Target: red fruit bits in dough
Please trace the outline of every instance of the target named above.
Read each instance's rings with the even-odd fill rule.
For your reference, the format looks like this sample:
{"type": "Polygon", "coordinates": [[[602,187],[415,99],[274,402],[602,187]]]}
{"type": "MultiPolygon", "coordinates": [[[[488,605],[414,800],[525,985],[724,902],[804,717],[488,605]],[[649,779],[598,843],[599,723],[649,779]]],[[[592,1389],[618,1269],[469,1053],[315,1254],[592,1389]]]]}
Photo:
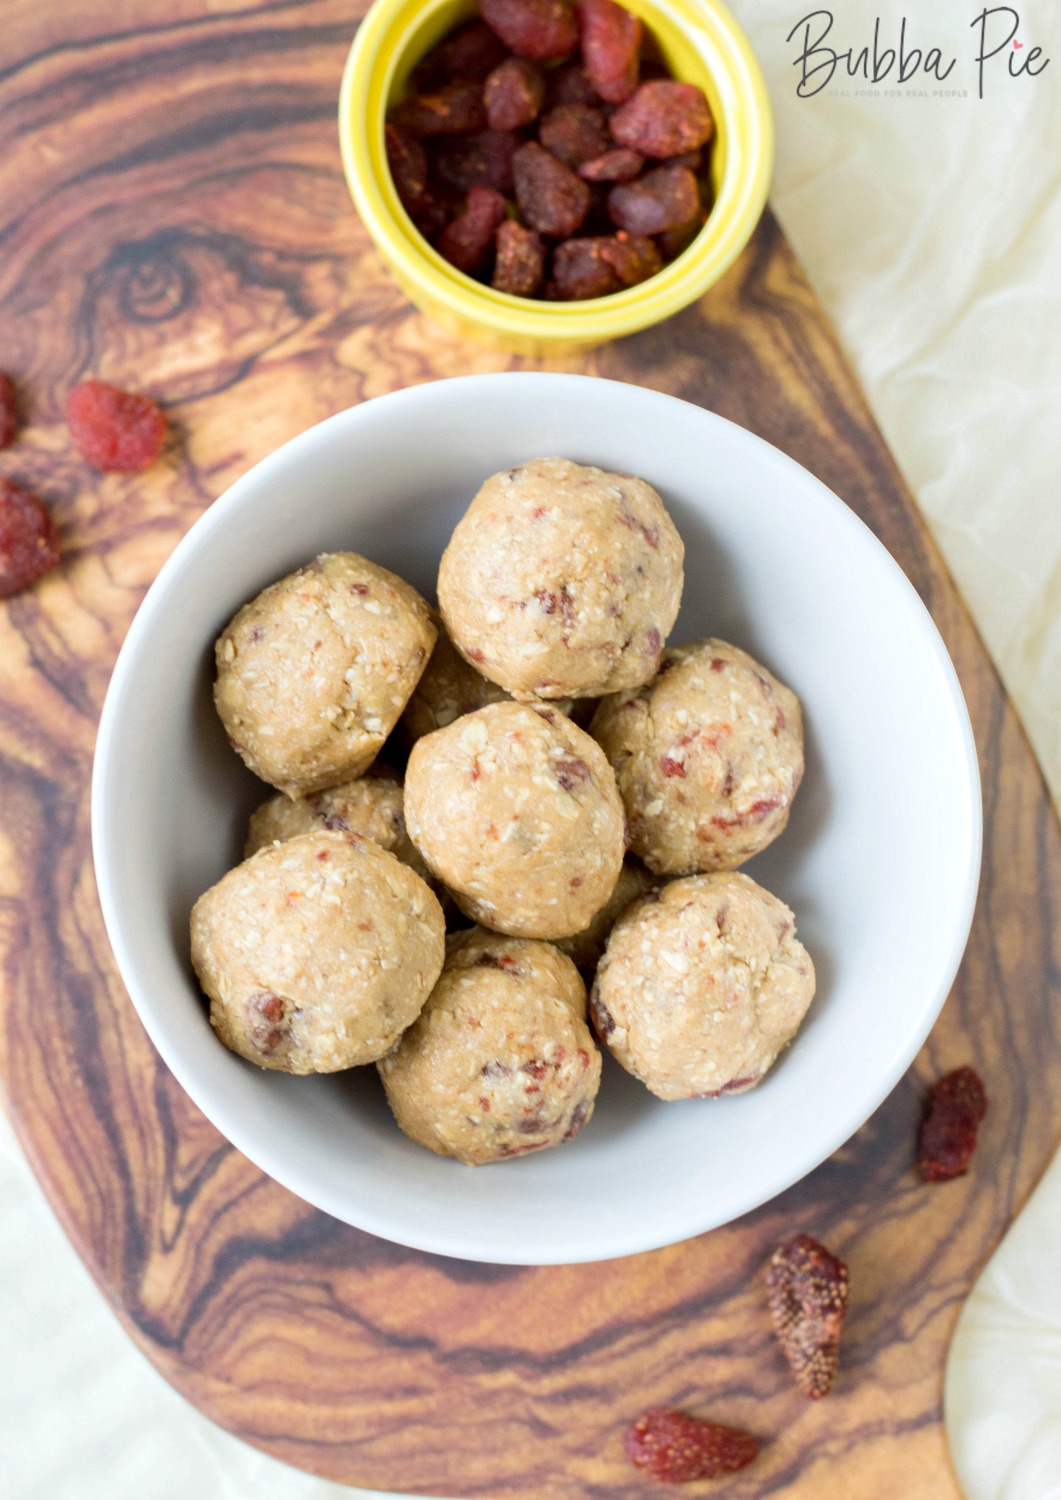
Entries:
{"type": "Polygon", "coordinates": [[[0,372],[0,448],[7,446],[14,440],[18,429],[18,406],[17,391],[13,380],[8,374],[0,372]]]}
{"type": "Polygon", "coordinates": [[[480,269],[493,242],[496,230],[505,216],[505,201],[499,193],[488,188],[474,187],[469,192],[465,209],[440,235],[438,245],[440,253],[455,266],[470,275],[480,269]]]}
{"type": "Polygon", "coordinates": [[[583,222],[590,207],[590,190],[584,182],[540,145],[530,141],[518,149],[513,159],[516,196],[522,216],[528,225],[543,234],[563,238],[573,235],[583,222]]]}
{"type": "Polygon", "coordinates": [[[536,231],[527,229],[513,220],[504,220],[496,230],[496,258],[492,284],[495,289],[515,295],[530,297],[538,290],[543,277],[544,251],[541,239],[536,231]]]}
{"type": "Polygon", "coordinates": [[[125,391],[99,381],[88,380],[72,388],[67,397],[66,417],[73,438],[86,461],[102,472],[141,472],[152,464],[161,450],[167,428],[165,415],[156,403],[144,395],[125,391]]]}
{"type": "Polygon", "coordinates": [[[574,12],[565,0],[480,0],[480,11],[486,21],[513,53],[539,61],[551,61],[564,57],[575,49],[578,39],[578,30],[574,12]]]}
{"type": "Polygon", "coordinates": [[[607,149],[608,139],[603,116],[600,110],[583,104],[572,103],[557,106],[542,118],[539,130],[540,143],[554,156],[568,167],[577,168],[582,162],[599,156],[607,149]]]}
{"type": "Polygon", "coordinates": [[[611,0],[576,0],[581,34],[581,48],[587,72],[601,98],[612,104],[621,104],[633,94],[638,84],[641,25],[639,19],[611,0]]]}
{"type": "Polygon", "coordinates": [[[679,1483],[711,1478],[738,1471],[752,1462],[758,1454],[758,1443],[752,1435],[740,1429],[695,1418],[685,1413],[660,1407],[650,1410],[625,1430],[622,1440],[626,1456],[634,1466],[647,1471],[660,1482],[679,1483]]]}
{"type": "Polygon", "coordinates": [[[484,98],[490,127],[495,130],[516,130],[528,125],[537,117],[544,96],[545,82],[541,70],[530,60],[519,58],[509,58],[492,71],[484,84],[484,98]]]}
{"type": "Polygon", "coordinates": [[[812,1400],[826,1396],[835,1378],[848,1296],[848,1274],[846,1264],[809,1235],[801,1234],[777,1250],[768,1264],[766,1274],[770,1311],[777,1337],[800,1390],[812,1400]]]}
{"type": "Polygon", "coordinates": [[[938,1080],[929,1091],[921,1130],[919,1166],[922,1179],[931,1182],[947,1181],[966,1173],[976,1145],[978,1129],[987,1111],[987,1096],[983,1083],[974,1069],[967,1066],[953,1071],[938,1080]]]}
{"type": "Polygon", "coordinates": [[[684,167],[661,166],[632,182],[616,184],[608,194],[608,211],[614,223],[620,228],[637,235],[652,235],[666,232],[688,223],[695,218],[699,207],[698,187],[693,173],[684,167]]]}
{"type": "Polygon", "coordinates": [[[60,549],[59,533],[46,508],[35,495],[8,479],[0,477],[0,598],[10,597],[27,588],[52,568],[59,561],[60,549]]]}
{"type": "Polygon", "coordinates": [[[705,96],[698,86],[662,78],[642,84],[628,101],[617,110],[610,120],[611,133],[618,144],[640,151],[645,156],[663,158],[675,156],[701,147],[713,134],[713,123],[705,96]]]}

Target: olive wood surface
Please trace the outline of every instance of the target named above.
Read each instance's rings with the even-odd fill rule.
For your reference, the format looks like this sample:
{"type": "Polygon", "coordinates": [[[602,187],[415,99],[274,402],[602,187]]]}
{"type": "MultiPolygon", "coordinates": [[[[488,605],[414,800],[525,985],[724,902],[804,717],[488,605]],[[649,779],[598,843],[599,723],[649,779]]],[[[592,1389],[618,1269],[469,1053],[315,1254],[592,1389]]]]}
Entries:
{"type": "Polygon", "coordinates": [[[766,1441],[759,1461],[724,1487],[733,1500],[779,1494],[817,1500],[943,1500],[957,1496],[940,1419],[946,1345],[970,1283],[1048,1161],[1061,1131],[1061,965],[1051,920],[1061,886],[1059,830],[1025,738],[810,288],[769,214],[737,266],[699,305],[648,333],[558,364],[668,391],[726,415],[780,446],[834,488],[881,537],[929,604],[955,660],[973,716],[984,779],[987,842],[979,906],[967,955],[945,1011],[910,1074],[850,1144],[793,1190],[732,1226],[652,1254],[580,1268],[519,1269],[456,1262],[395,1247],[331,1220],[272,1183],[217,1135],[155,1056],[117,976],[102,925],[90,862],[88,793],[94,736],[109,673],[137,605],[166,555],[212,498],[276,445],[330,413],[398,386],[459,373],[530,365],[464,341],[417,314],[385,275],[351,207],[340,171],[335,122],[338,79],[359,11],[330,0],[4,0],[0,45],[0,362],[21,380],[28,429],[0,467],[50,500],[66,538],[63,566],[35,590],[0,607],[0,1078],[7,1110],[65,1229],[133,1339],[188,1400],[231,1431],[296,1466],[355,1484],[499,1500],[625,1500],[653,1489],[622,1460],[619,1427],[647,1405],[666,1401],[750,1427],[766,1441]],[[761,1267],[778,1240],[804,1228],[849,1259],[853,1295],[838,1385],[827,1401],[811,1405],[795,1391],[767,1327],[761,1267]],[[163,459],[145,477],[94,476],[73,453],[61,419],[65,389],[88,374],[148,389],[166,402],[175,431],[163,459]],[[992,1099],[974,1172],[945,1188],[920,1186],[910,1168],[923,1085],[939,1070],[975,1059],[992,1099]]]}

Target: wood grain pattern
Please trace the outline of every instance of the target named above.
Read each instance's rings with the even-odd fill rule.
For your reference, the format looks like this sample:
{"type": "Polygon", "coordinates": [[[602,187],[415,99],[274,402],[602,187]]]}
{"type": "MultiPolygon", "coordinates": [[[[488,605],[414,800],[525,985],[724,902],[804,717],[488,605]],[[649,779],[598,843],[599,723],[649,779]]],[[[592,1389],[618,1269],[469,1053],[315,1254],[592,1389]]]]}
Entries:
{"type": "Polygon", "coordinates": [[[833,486],[887,543],[930,606],[955,659],[973,714],[983,770],[988,833],[980,905],[968,954],[942,1018],[910,1075],[851,1143],[803,1183],[741,1222],[665,1251],[593,1267],[526,1270],[461,1264],[389,1246],[316,1213],[261,1176],[202,1119],[156,1058],[117,979],[102,928],[89,860],[88,787],[95,728],[113,658],[149,580],[194,518],[231,480],[289,436],[340,408],[410,382],[521,363],[465,343],[418,316],[381,271],[342,186],[333,116],[340,72],[357,14],[334,0],[110,0],[5,0],[0,46],[0,362],[19,377],[28,400],[26,441],[0,458],[1,471],[38,488],[53,504],[67,543],[64,566],[33,593],[0,607],[0,1080],[18,1132],[63,1224],[132,1336],[179,1390],[226,1427],[293,1464],[354,1483],[498,1500],[625,1500],[647,1492],[620,1458],[617,1427],[647,1404],[667,1400],[747,1425],[769,1441],[758,1464],[726,1485],[734,1500],[782,1494],[797,1500],[945,1500],[956,1495],[940,1424],[941,1367],[956,1313],[973,1277],[1046,1163],[1061,1130],[1061,956],[1051,922],[1061,890],[1061,840],[1027,744],[810,290],[769,215],[736,270],[698,307],[648,333],[561,366],[643,383],[691,399],[760,432],[833,486]],[[850,1260],[854,1295],[840,1381],[830,1400],[812,1407],[795,1392],[767,1332],[760,1267],[781,1235],[812,1229],[850,1260]],[[72,454],[60,418],[66,386],[87,373],[149,388],[167,402],[176,430],[165,460],[144,478],[93,477],[72,454]],[[983,1068],[993,1102],[974,1176],[940,1190],[918,1186],[909,1166],[923,1080],[970,1058],[983,1068]]]}

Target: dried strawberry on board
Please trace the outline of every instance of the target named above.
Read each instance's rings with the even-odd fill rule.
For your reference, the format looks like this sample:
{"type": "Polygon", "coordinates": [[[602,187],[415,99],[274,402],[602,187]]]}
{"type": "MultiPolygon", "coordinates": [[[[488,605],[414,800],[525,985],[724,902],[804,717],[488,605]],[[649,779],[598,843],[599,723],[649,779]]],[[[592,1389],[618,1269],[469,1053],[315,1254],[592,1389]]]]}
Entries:
{"type": "Polygon", "coordinates": [[[977,1143],[978,1130],[987,1112],[987,1095],[983,1083],[975,1069],[965,1066],[952,1071],[938,1080],[928,1092],[920,1137],[919,1167],[923,1181],[944,1182],[965,1174],[977,1143]]]}
{"type": "Polygon", "coordinates": [[[684,1412],[661,1407],[647,1412],[625,1430],[623,1437],[624,1450],[629,1461],[659,1481],[677,1483],[713,1478],[738,1471],[752,1462],[758,1454],[758,1442],[752,1435],[740,1429],[696,1418],[684,1412]]]}
{"type": "Polygon", "coordinates": [[[848,1295],[848,1273],[846,1263],[809,1235],[799,1234],[776,1251],[767,1266],[766,1275],[770,1311],[777,1337],[800,1390],[811,1399],[819,1399],[828,1393],[836,1373],[848,1295]]]}
{"type": "Polygon", "coordinates": [[[60,541],[58,530],[47,509],[34,494],[7,478],[0,478],[0,598],[8,598],[26,589],[51,569],[59,561],[60,541]]]}
{"type": "Polygon", "coordinates": [[[85,380],[71,389],[65,402],[68,427],[83,457],[94,467],[103,472],[141,472],[150,466],[160,453],[167,432],[167,420],[160,407],[146,395],[126,391],[97,380],[85,380]]]}

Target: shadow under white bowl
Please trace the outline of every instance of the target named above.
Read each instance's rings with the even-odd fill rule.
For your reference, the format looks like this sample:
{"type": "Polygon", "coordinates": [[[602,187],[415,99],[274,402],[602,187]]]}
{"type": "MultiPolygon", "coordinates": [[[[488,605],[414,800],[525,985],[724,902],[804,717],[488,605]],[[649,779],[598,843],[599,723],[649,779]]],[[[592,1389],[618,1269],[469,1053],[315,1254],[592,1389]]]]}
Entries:
{"type": "Polygon", "coordinates": [[[330,1214],[382,1237],[439,1254],[504,1263],[562,1263],[614,1257],[665,1245],[722,1224],[766,1201],[813,1169],[858,1128],[900,1079],[931,1027],[951,985],[968,935],[979,871],[981,820],[978,773],[968,716],[955,673],[932,621],[908,580],[868,529],[818,480],[758,437],[695,406],[640,388],[584,377],[533,373],[475,376],[418,386],[344,411],[288,443],[233,485],[185,536],[146,597],[119,657],[102,716],[94,773],[92,815],[96,872],[107,929],[129,994],[162,1057],[199,1107],[242,1152],[282,1184],[330,1214]],[[752,651],[799,694],[806,714],[809,765],[787,832],[746,869],[792,906],[819,973],[818,995],[797,1041],[759,1088],[742,1097],[663,1104],[609,1063],[594,1116],[577,1141],[540,1155],[473,1170],[410,1144],[392,1122],[372,1067],[308,1080],[257,1070],[225,1050],[214,1038],[188,958],[188,915],[194,899],[238,859],[248,812],[267,792],[230,751],[211,704],[212,642],[232,613],[261,587],[325,550],[354,549],[399,572],[432,598],[438,559],[454,524],[486,475],[524,459],[554,454],[644,476],[660,491],[687,544],[685,600],[672,642],[714,633],[752,651]]]}

